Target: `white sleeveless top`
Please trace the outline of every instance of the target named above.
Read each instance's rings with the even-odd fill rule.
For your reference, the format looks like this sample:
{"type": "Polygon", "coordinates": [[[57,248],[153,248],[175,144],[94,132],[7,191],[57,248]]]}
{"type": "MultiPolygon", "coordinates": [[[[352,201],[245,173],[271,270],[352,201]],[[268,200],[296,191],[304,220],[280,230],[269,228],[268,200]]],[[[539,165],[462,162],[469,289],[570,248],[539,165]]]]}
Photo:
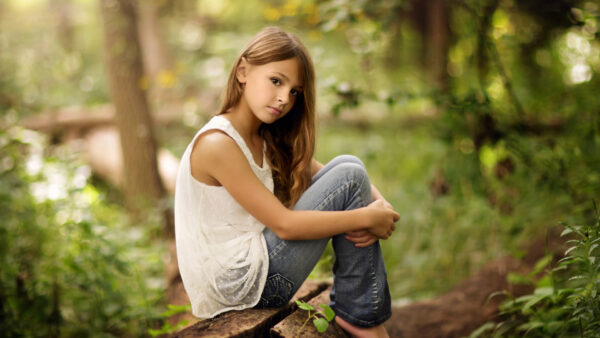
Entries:
{"type": "Polygon", "coordinates": [[[230,194],[224,187],[207,185],[193,178],[190,167],[190,156],[197,137],[206,131],[217,129],[223,131],[236,142],[249,162],[253,171],[262,183],[272,192],[274,187],[271,170],[265,159],[265,152],[263,144],[263,163],[261,167],[256,165],[251,152],[240,135],[225,117],[215,116],[199,130],[183,154],[177,177],[175,195],[175,230],[178,264],[183,283],[191,302],[193,315],[202,318],[209,318],[230,310],[239,310],[255,306],[258,302],[265,284],[268,271],[268,254],[265,240],[262,234],[265,226],[247,212],[230,194]]]}

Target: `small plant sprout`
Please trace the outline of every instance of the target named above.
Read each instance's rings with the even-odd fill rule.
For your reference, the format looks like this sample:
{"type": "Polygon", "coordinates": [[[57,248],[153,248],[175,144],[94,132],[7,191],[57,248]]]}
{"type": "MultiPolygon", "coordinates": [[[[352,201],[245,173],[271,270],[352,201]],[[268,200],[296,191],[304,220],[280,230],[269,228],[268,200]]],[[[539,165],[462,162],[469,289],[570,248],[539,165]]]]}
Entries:
{"type": "Polygon", "coordinates": [[[297,300],[296,299],[296,303],[300,309],[308,311],[308,316],[306,320],[301,327],[299,332],[302,332],[305,326],[312,317],[313,323],[318,332],[322,333],[326,331],[328,327],[330,322],[334,319],[335,315],[334,311],[332,310],[330,306],[323,304],[318,305],[322,309],[316,309],[311,305],[303,301],[297,300]]]}

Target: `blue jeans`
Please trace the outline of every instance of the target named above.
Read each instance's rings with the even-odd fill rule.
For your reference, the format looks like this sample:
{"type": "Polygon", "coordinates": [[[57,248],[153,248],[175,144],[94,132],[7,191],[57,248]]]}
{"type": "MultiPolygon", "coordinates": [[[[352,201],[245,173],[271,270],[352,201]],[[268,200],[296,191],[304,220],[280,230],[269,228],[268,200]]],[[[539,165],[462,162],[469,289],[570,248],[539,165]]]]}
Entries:
{"type": "MultiPolygon", "coordinates": [[[[379,242],[364,248],[356,248],[353,242],[346,240],[344,233],[331,237],[336,260],[333,267],[334,281],[330,297],[330,305],[338,316],[352,324],[363,327],[371,327],[381,324],[391,316],[391,299],[387,282],[387,276],[379,242]]],[[[280,239],[267,227],[263,233],[267,244],[269,256],[269,273],[258,307],[277,307],[286,304],[308,276],[318,261],[330,238],[311,240],[302,240],[288,241],[280,239]]],[[[335,158],[314,176],[312,184],[299,199],[294,208],[296,210],[350,210],[368,205],[372,200],[370,181],[362,162],[354,156],[344,155],[335,158]]]]}

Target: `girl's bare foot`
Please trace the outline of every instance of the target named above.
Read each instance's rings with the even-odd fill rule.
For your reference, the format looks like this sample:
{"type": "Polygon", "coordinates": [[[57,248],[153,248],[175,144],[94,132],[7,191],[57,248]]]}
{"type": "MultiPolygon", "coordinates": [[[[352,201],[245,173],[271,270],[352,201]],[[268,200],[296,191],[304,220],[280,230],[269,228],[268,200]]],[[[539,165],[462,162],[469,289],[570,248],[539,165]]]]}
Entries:
{"type": "Polygon", "coordinates": [[[349,323],[338,316],[336,316],[335,319],[338,325],[352,336],[359,338],[368,338],[372,337],[383,338],[390,338],[386,330],[382,324],[374,327],[364,328],[366,327],[359,327],[349,323]]]}

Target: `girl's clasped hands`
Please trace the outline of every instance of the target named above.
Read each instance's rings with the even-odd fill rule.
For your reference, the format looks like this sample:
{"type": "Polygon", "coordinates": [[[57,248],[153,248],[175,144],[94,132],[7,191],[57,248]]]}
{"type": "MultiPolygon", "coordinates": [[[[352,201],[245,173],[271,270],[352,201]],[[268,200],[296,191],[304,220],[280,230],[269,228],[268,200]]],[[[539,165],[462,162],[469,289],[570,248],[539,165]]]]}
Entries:
{"type": "Polygon", "coordinates": [[[366,247],[374,243],[379,239],[388,239],[396,228],[394,223],[399,220],[400,216],[393,208],[391,204],[384,199],[377,199],[364,208],[368,215],[369,225],[366,229],[359,230],[346,233],[346,239],[355,243],[355,247],[366,247]]]}

